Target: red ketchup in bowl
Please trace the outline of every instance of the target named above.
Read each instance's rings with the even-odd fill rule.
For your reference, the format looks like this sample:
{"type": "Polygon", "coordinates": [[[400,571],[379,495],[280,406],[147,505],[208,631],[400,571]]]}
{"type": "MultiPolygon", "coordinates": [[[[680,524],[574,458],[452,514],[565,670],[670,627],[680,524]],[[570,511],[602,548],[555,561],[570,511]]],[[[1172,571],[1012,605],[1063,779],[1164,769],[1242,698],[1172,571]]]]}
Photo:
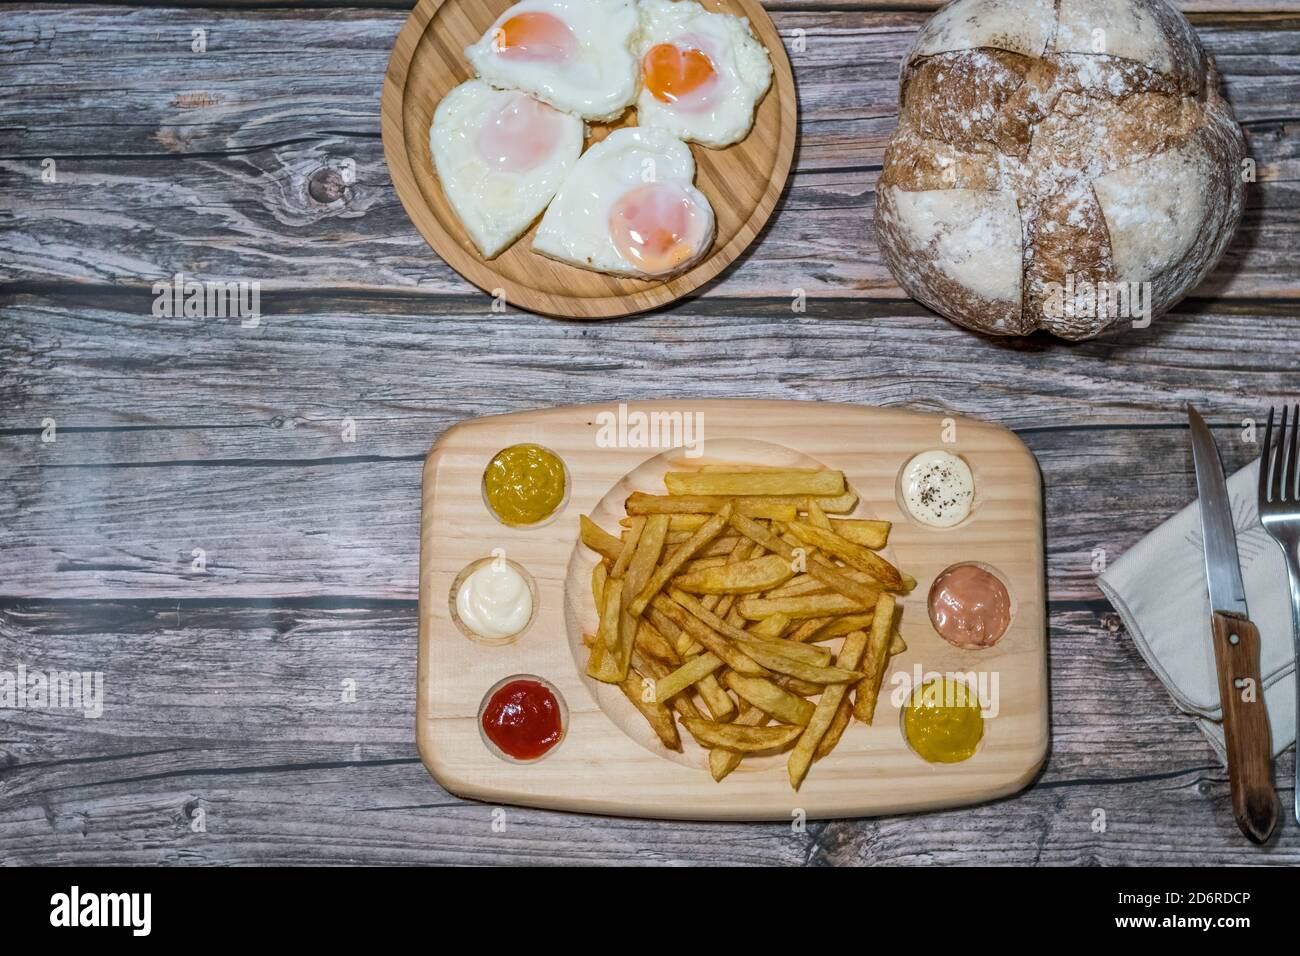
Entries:
{"type": "Polygon", "coordinates": [[[988,570],[976,564],[960,564],[947,569],[936,579],[929,592],[928,605],[930,619],[937,632],[953,645],[965,648],[982,648],[992,646],[1003,636],[1011,620],[1011,601],[1006,587],[998,577],[988,570]]]}
{"type": "Polygon", "coordinates": [[[554,693],[539,681],[520,678],[508,682],[494,692],[484,708],[481,720],[484,733],[493,744],[505,754],[517,760],[525,761],[539,758],[555,745],[563,735],[563,722],[560,705],[554,693]]]}

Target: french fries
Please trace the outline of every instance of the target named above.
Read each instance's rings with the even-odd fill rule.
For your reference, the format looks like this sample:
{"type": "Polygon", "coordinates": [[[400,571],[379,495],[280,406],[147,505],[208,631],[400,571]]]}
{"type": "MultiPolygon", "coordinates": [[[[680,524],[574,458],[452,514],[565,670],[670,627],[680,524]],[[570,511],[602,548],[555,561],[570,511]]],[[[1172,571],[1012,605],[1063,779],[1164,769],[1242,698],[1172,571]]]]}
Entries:
{"type": "Polygon", "coordinates": [[[889,639],[893,624],[895,603],[892,595],[883,595],[873,622],[870,638],[861,663],[864,676],[855,687],[854,716],[868,725],[872,722],[885,665],[887,661],[889,639]]]}
{"type": "Polygon", "coordinates": [[[722,747],[742,753],[749,753],[783,748],[798,738],[803,731],[803,727],[796,725],[777,725],[769,727],[747,727],[733,723],[723,724],[700,720],[684,719],[682,723],[693,737],[705,747],[722,747]]]}
{"type": "Polygon", "coordinates": [[[598,552],[606,559],[616,559],[622,549],[622,543],[619,538],[606,532],[584,515],[580,517],[580,533],[581,539],[586,546],[598,552]]]}
{"type": "Polygon", "coordinates": [[[654,606],[680,627],[687,634],[734,670],[752,676],[764,676],[769,672],[747,655],[734,643],[715,631],[679,605],[664,596],[657,596],[654,606]]]}
{"type": "Polygon", "coordinates": [[[681,659],[674,646],[653,625],[643,620],[639,620],[634,645],[636,649],[654,659],[670,664],[677,664],[681,659]]]}
{"type": "MultiPolygon", "coordinates": [[[[740,752],[720,747],[715,747],[710,750],[709,759],[710,771],[715,781],[720,781],[738,766],[744,757],[740,752]]],[[[762,726],[768,722],[769,716],[757,707],[748,704],[733,723],[737,726],[762,726]]]]}
{"type": "Polygon", "coordinates": [[[846,635],[857,630],[866,630],[871,626],[874,616],[874,611],[861,614],[848,614],[820,623],[806,639],[810,642],[816,642],[846,635]]]}
{"type": "Polygon", "coordinates": [[[597,643],[600,653],[594,647],[588,663],[588,673],[596,679],[613,683],[621,682],[627,675],[618,673],[612,650],[617,644],[621,609],[623,583],[622,579],[611,579],[606,582],[602,593],[603,601],[597,633],[597,643]]]}
{"type": "MultiPolygon", "coordinates": [[[[656,684],[650,687],[648,691],[653,692],[657,682],[669,674],[669,668],[660,662],[645,657],[634,651],[633,660],[633,667],[641,673],[654,680],[656,684]]],[[[689,694],[679,693],[671,698],[669,702],[674,710],[683,717],[703,719],[702,715],[689,694]]],[[[643,683],[643,691],[647,690],[643,683]]]]}
{"type": "Polygon", "coordinates": [[[851,567],[870,575],[885,588],[892,591],[903,591],[903,579],[898,569],[870,550],[845,539],[832,531],[817,527],[810,523],[794,521],[785,525],[797,537],[804,542],[842,560],[851,567]]]}
{"type": "Polygon", "coordinates": [[[656,681],[655,694],[656,702],[662,703],[696,683],[706,676],[721,668],[723,664],[722,660],[710,653],[705,653],[694,657],[660,680],[656,681]]]}
{"type": "MultiPolygon", "coordinates": [[[[730,554],[736,544],[741,540],[740,536],[734,535],[716,538],[697,553],[699,558],[725,557],[730,554]]],[[[677,546],[689,539],[691,532],[670,532],[665,543],[670,546],[677,546]]]]}
{"type": "Polygon", "coordinates": [[[752,638],[773,639],[782,638],[790,622],[790,618],[783,614],[777,613],[761,619],[749,625],[748,632],[752,638]]]}
{"type": "Polygon", "coordinates": [[[787,598],[748,598],[737,602],[738,611],[746,618],[759,619],[779,614],[791,619],[819,618],[847,614],[859,615],[875,607],[876,594],[869,603],[861,603],[854,599],[838,594],[831,593],[787,598]]]}
{"type": "Polygon", "coordinates": [[[829,527],[844,539],[873,550],[880,550],[886,546],[891,528],[891,522],[862,519],[831,519],[829,527]]]}
{"type": "Polygon", "coordinates": [[[664,546],[668,524],[668,515],[654,515],[646,518],[634,553],[627,567],[625,574],[627,593],[636,594],[645,586],[657,568],[664,546]]]}
{"type": "MultiPolygon", "coordinates": [[[[815,501],[825,514],[847,514],[855,509],[859,500],[856,493],[849,489],[844,494],[831,498],[819,498],[815,501]]],[[[806,498],[801,506],[803,510],[807,510],[807,505],[811,502],[806,498]]]]}
{"type": "Polygon", "coordinates": [[[807,558],[809,574],[843,596],[851,598],[864,608],[874,606],[876,592],[865,584],[849,577],[840,570],[814,554],[810,558],[804,553],[796,554],[796,548],[755,521],[741,514],[733,513],[731,517],[732,524],[743,534],[769,550],[782,555],[796,564],[807,558]]]}
{"type": "Polygon", "coordinates": [[[731,696],[725,691],[714,675],[710,674],[699,681],[697,685],[700,697],[715,721],[724,722],[734,719],[738,712],[737,707],[731,696]]]}
{"type": "Polygon", "coordinates": [[[783,639],[752,638],[737,642],[743,647],[752,645],[766,649],[769,653],[806,663],[817,665],[829,664],[832,655],[830,649],[783,639]]]}
{"type": "MultiPolygon", "coordinates": [[[[844,700],[847,689],[842,683],[828,687],[818,700],[815,711],[788,760],[787,769],[792,788],[798,791],[814,759],[818,746],[832,724],[839,708],[844,700]]],[[[861,631],[856,631],[847,636],[836,662],[846,667],[858,665],[867,643],[867,635],[861,631]]]]}
{"type": "MultiPolygon", "coordinates": [[[[827,593],[832,590],[809,573],[797,575],[780,587],[773,589],[765,595],[770,598],[801,596],[801,595],[827,593]]],[[[854,569],[841,569],[845,575],[851,579],[865,584],[873,580],[869,575],[854,569]]]]}
{"type": "Polygon", "coordinates": [[[619,685],[624,694],[645,717],[664,745],[670,750],[681,751],[682,747],[677,727],[668,708],[662,704],[646,699],[644,688],[645,679],[635,672],[631,672],[619,685]]]}
{"type": "MultiPolygon", "coordinates": [[[[708,514],[688,514],[674,513],[669,515],[669,533],[684,532],[688,534],[694,531],[707,520],[708,514]]],[[[627,516],[619,520],[620,527],[625,529],[631,527],[635,520],[634,516],[627,516]]]]}
{"type": "Polygon", "coordinates": [[[628,567],[635,552],[646,523],[646,518],[640,515],[622,537],[622,545],[619,553],[610,572],[610,577],[621,578],[625,576],[628,567]]]}
{"type": "Polygon", "coordinates": [[[708,753],[708,769],[715,780],[722,781],[751,755],[786,752],[790,785],[797,791],[814,763],[828,756],[857,719],[870,724],[890,656],[907,649],[895,626],[896,595],[909,591],[917,582],[876,552],[889,541],[890,522],[849,517],[859,499],[842,472],[826,469],[709,463],[694,469],[684,461],[664,476],[665,495],[636,490],[625,500],[625,515],[611,534],[583,515],[579,523],[580,540],[597,555],[590,582],[596,625],[585,637],[588,676],[618,687],[666,749],[683,751],[682,729],[708,753]]]}
{"type": "Polygon", "coordinates": [[[693,533],[690,539],[678,547],[664,563],[658,566],[645,584],[628,606],[628,611],[633,615],[639,616],[643,612],[645,607],[686,562],[702,547],[714,538],[725,525],[732,512],[732,506],[729,501],[721,510],[702,525],[693,533]]]}
{"type": "Polygon", "coordinates": [[[806,725],[811,718],[815,708],[810,702],[765,679],[746,677],[732,672],[727,674],[724,680],[725,685],[748,703],[784,723],[806,725]]]}
{"type": "Polygon", "coordinates": [[[761,557],[705,569],[697,570],[679,577],[674,582],[677,587],[688,592],[703,594],[745,594],[764,591],[780,586],[794,576],[790,562],[778,555],[766,555],[761,557]]]}
{"type": "Polygon", "coordinates": [[[756,499],[723,497],[681,496],[656,496],[635,492],[627,499],[626,507],[630,515],[645,515],[658,513],[677,514],[710,513],[715,514],[729,505],[738,512],[750,517],[777,520],[794,520],[797,510],[796,504],[760,498],[756,499]]]}
{"type": "Polygon", "coordinates": [[[731,624],[704,606],[702,602],[690,595],[673,587],[669,593],[669,597],[676,603],[687,610],[698,619],[716,631],[733,640],[746,640],[751,636],[740,627],[731,624]]]}
{"type": "MultiPolygon", "coordinates": [[[[698,681],[698,689],[701,697],[715,720],[723,721],[732,719],[736,713],[736,705],[713,676],[709,675],[698,681]]],[[[647,609],[646,616],[657,629],[675,644],[675,648],[680,656],[689,656],[701,653],[702,648],[673,621],[656,609],[652,607],[647,609]]]]}
{"type": "Polygon", "coordinates": [[[833,497],[845,493],[844,473],[837,471],[804,469],[781,471],[692,472],[670,472],[663,477],[670,496],[718,496],[733,497],[748,496],[797,495],[833,497]]]}
{"type": "Polygon", "coordinates": [[[834,684],[855,682],[866,675],[854,670],[808,663],[773,651],[768,645],[755,642],[746,642],[743,646],[745,653],[754,660],[773,671],[816,684],[834,684]]]}

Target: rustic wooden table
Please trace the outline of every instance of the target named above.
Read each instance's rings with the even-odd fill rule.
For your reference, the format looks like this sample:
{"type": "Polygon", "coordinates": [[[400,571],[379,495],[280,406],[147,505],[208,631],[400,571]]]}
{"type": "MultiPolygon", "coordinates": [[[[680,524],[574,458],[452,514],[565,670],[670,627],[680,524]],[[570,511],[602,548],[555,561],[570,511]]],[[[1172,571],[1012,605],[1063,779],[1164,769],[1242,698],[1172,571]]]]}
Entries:
{"type": "MultiPolygon", "coordinates": [[[[0,52],[0,666],[104,671],[106,708],[97,721],[54,709],[0,711],[0,863],[1190,863],[1300,862],[1300,829],[1290,820],[1267,849],[1250,847],[1232,824],[1225,770],[1142,661],[1094,582],[1097,555],[1114,558],[1195,495],[1182,404],[1194,400],[1213,422],[1230,469],[1252,457],[1238,424],[1273,400],[1300,395],[1296,321],[1300,296],[1300,3],[1277,0],[1191,0],[1183,4],[1219,64],[1258,168],[1244,222],[1221,266],[1175,313],[1146,330],[1073,346],[1045,339],[999,342],[965,333],[905,298],[883,267],[872,234],[873,187],[895,118],[898,64],[928,8],[920,3],[780,2],[768,5],[791,53],[801,100],[801,143],[788,190],[762,242],[702,295],[641,319],[577,324],[508,311],[502,314],[433,255],[407,220],[388,180],[379,133],[379,94],[389,49],[405,15],[403,0],[266,4],[215,1],[202,6],[0,6],[0,52]],[[1046,483],[1053,747],[1043,775],[1026,793],[990,805],[909,817],[787,825],[670,824],[511,809],[496,827],[492,808],[452,798],[428,777],[413,746],[419,476],[425,450],[447,427],[467,417],[563,403],[671,396],[775,397],[908,406],[980,416],[1013,427],[1037,453],[1046,483]],[[152,284],[179,271],[191,278],[261,282],[262,323],[253,329],[234,320],[154,317],[152,284]],[[806,290],[807,313],[791,313],[794,289],[806,290]]],[[[1291,802],[1292,752],[1275,768],[1284,806],[1291,802]]]]}

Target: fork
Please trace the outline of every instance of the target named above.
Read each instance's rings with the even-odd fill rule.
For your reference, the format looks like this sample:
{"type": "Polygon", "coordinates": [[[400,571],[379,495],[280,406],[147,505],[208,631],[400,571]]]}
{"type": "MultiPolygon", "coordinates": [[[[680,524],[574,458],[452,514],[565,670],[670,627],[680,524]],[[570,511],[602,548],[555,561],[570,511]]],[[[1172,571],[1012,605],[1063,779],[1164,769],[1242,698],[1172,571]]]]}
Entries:
{"type": "Polygon", "coordinates": [[[1295,808],[1296,820],[1300,823],[1300,405],[1293,406],[1289,444],[1287,440],[1288,409],[1283,405],[1276,450],[1272,442],[1274,409],[1270,408],[1259,469],[1258,511],[1262,525],[1284,551],[1289,577],[1293,619],[1293,637],[1296,647],[1297,665],[1295,674],[1297,691],[1297,750],[1295,808]]]}

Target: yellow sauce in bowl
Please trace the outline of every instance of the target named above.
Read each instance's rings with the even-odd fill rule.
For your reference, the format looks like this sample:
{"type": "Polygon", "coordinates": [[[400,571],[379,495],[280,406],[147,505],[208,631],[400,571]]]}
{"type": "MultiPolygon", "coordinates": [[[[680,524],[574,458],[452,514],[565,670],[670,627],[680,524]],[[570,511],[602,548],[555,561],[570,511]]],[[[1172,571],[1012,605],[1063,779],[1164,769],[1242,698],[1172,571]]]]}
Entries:
{"type": "Polygon", "coordinates": [[[939,678],[927,682],[914,692],[903,716],[904,733],[913,750],[926,761],[937,763],[953,763],[965,760],[973,755],[983,734],[984,723],[979,702],[974,691],[965,684],[948,678],[939,678]]]}
{"type": "Polygon", "coordinates": [[[499,520],[508,525],[519,526],[536,524],[551,516],[564,501],[567,480],[563,462],[555,454],[536,444],[518,444],[503,449],[493,457],[484,472],[483,487],[486,501],[499,520]]]}

